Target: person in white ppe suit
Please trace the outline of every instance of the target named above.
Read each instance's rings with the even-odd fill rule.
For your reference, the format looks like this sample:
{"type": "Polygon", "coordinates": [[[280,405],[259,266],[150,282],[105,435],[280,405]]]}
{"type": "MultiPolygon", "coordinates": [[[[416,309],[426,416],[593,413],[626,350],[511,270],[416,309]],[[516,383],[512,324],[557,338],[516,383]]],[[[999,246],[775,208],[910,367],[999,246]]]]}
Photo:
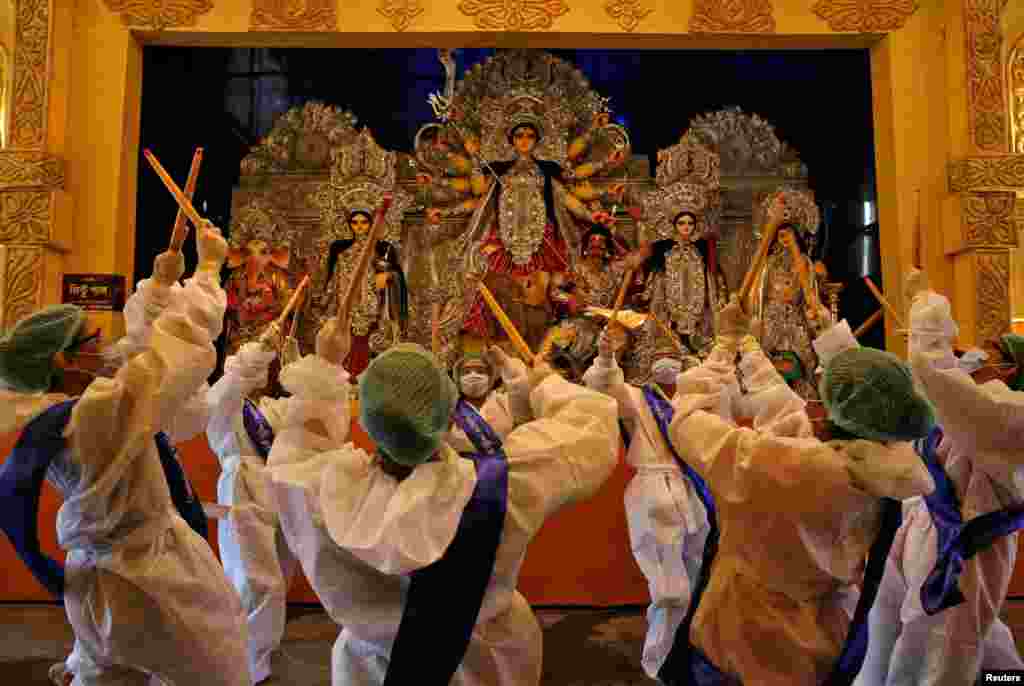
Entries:
{"type": "Polygon", "coordinates": [[[614,471],[618,440],[614,400],[562,380],[543,362],[536,363],[528,378],[533,419],[500,438],[477,413],[464,418],[477,453],[460,457],[445,441],[458,400],[457,388],[428,352],[412,343],[393,347],[373,361],[359,379],[360,421],[378,448],[372,456],[350,444],[322,456],[318,507],[336,549],[355,565],[386,578],[376,605],[353,601],[351,589],[340,586],[334,591],[345,605],[339,618],[344,627],[332,659],[332,684],[349,686],[420,683],[491,686],[538,684],[541,676],[542,640],[540,627],[525,599],[514,588],[527,546],[547,518],[563,507],[593,494],[614,471]]]}
{"type": "Polygon", "coordinates": [[[669,685],[722,683],[767,686],[817,686],[851,681],[863,656],[867,613],[883,569],[887,547],[899,523],[899,499],[932,491],[933,483],[908,441],[926,435],[933,422],[930,406],[914,391],[910,371],[893,355],[864,347],[843,351],[828,361],[819,389],[835,434],[849,439],[823,443],[814,437],[803,403],[795,402],[749,332],[749,319],[734,300],[719,315],[715,348],[703,365],[680,376],[669,433],[679,456],[705,479],[711,498],[704,494],[711,530],[700,575],[689,609],[658,678],[669,685]],[[771,377],[764,400],[756,404],[755,429],[741,428],[716,414],[734,376],[733,361],[738,352],[749,369],[744,378],[771,377]],[[854,609],[855,585],[864,587],[854,609]]]}
{"type": "MultiPolygon", "coordinates": [[[[454,365],[453,374],[461,393],[461,398],[483,417],[499,437],[503,438],[517,426],[530,419],[528,372],[526,365],[519,359],[510,357],[495,345],[481,353],[467,354],[454,365]],[[493,390],[498,378],[502,379],[503,389],[493,390]]],[[[474,447],[461,427],[455,423],[445,440],[458,452],[474,452],[474,447]]]]}
{"type": "Polygon", "coordinates": [[[247,396],[268,383],[269,368],[282,344],[281,331],[276,323],[270,325],[257,341],[246,343],[226,361],[223,375],[208,393],[211,419],[206,430],[208,441],[222,466],[217,488],[219,503],[230,509],[218,523],[218,538],[221,560],[228,578],[239,594],[248,617],[249,668],[254,685],[270,678],[272,653],[279,648],[285,630],[287,593],[298,569],[298,562],[288,545],[281,530],[271,493],[266,464],[288,400],[264,397],[256,404],[247,396]]]}
{"type": "Polygon", "coordinates": [[[935,407],[940,425],[915,445],[939,486],[933,494],[904,502],[904,520],[891,550],[879,597],[871,613],[869,653],[856,682],[857,686],[948,686],[974,683],[983,669],[1024,669],[1010,630],[999,617],[1013,572],[1021,517],[1014,513],[1024,502],[1016,471],[1023,461],[1018,436],[1024,424],[1024,395],[1011,391],[998,379],[979,385],[958,365],[951,346],[958,332],[947,298],[929,290],[920,290],[913,299],[910,314],[910,352],[915,379],[935,407]]]}
{"type": "MultiPolygon", "coordinates": [[[[167,309],[156,319],[147,349],[127,361],[113,378],[95,378],[79,399],[48,406],[28,422],[12,454],[0,470],[0,494],[6,504],[26,485],[38,495],[38,481],[49,468],[66,496],[58,515],[58,542],[68,553],[65,569],[40,553],[34,523],[20,533],[11,521],[26,525],[30,511],[5,512],[3,526],[39,578],[63,598],[80,656],[74,680],[75,685],[146,684],[152,677],[169,686],[201,683],[228,686],[249,685],[245,656],[245,625],[241,605],[210,548],[175,511],[153,435],[165,429],[213,369],[217,357],[211,342],[220,333],[226,300],[218,275],[228,247],[217,229],[206,222],[197,233],[200,261],[196,276],[183,289],[187,302],[178,310],[167,309]]],[[[40,355],[38,346],[25,346],[34,332],[49,324],[45,315],[20,327],[0,347],[0,379],[16,389],[26,391],[24,373],[52,367],[54,348],[40,355]]],[[[157,258],[153,287],[170,289],[185,269],[180,253],[167,253],[157,258]]],[[[36,390],[45,390],[50,380],[47,374],[36,390]]]]}
{"type": "MultiPolygon", "coordinates": [[[[652,365],[653,384],[640,388],[625,383],[623,372],[615,360],[613,348],[605,331],[598,339],[599,354],[582,378],[585,386],[612,396],[616,401],[627,447],[626,460],[637,472],[625,490],[624,502],[632,552],[648,583],[651,603],[647,611],[648,628],[641,663],[648,676],[655,679],[673,644],[675,634],[686,613],[693,585],[698,578],[708,529],[707,514],[691,480],[662,431],[652,408],[659,398],[666,404],[674,394],[676,381],[683,368],[683,357],[674,351],[657,355],[652,365]]],[[[689,358],[692,367],[697,363],[694,358],[689,358]]]]}
{"type": "MultiPolygon", "coordinates": [[[[106,363],[100,374],[111,376],[128,361],[148,348],[152,336],[153,324],[166,309],[183,313],[197,293],[204,292],[196,287],[183,287],[177,280],[168,286],[154,278],[141,280],[125,304],[123,312],[127,334],[103,352],[102,357],[106,363]]],[[[204,378],[200,386],[179,411],[167,423],[167,428],[157,436],[158,449],[174,502],[180,514],[201,537],[208,539],[208,522],[198,496],[178,460],[173,446],[189,440],[204,432],[210,417],[210,408],[207,401],[208,383],[204,378]]],[[[50,671],[50,680],[59,686],[71,683],[82,653],[77,646],[65,662],[54,665],[50,671]]],[[[59,488],[60,474],[51,469],[51,481],[59,488]]]]}

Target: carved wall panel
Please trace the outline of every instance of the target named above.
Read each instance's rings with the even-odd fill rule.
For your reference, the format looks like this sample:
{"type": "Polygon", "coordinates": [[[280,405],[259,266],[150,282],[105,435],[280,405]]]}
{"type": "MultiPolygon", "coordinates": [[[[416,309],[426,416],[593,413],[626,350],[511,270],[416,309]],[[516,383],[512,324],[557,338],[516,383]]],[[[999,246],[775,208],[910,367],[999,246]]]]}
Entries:
{"type": "Polygon", "coordinates": [[[819,0],[812,8],[813,13],[826,22],[833,31],[851,31],[865,33],[877,33],[899,30],[919,7],[915,0],[819,0]]]}
{"type": "Polygon", "coordinates": [[[976,260],[977,278],[977,304],[978,319],[976,325],[976,344],[981,345],[990,340],[998,339],[1001,335],[1010,331],[1011,323],[1010,292],[1010,267],[1011,261],[1009,251],[979,253],[976,260]]]}
{"type": "Polygon", "coordinates": [[[606,13],[618,23],[623,29],[630,32],[636,29],[640,22],[651,13],[652,9],[646,6],[643,0],[610,0],[604,5],[606,13]]]}
{"type": "Polygon", "coordinates": [[[0,193],[0,243],[16,243],[20,244],[47,243],[51,233],[51,213],[52,193],[48,191],[36,191],[32,192],[12,192],[0,193]]]}
{"type": "Polygon", "coordinates": [[[49,52],[49,43],[51,0],[17,0],[16,5],[16,33],[15,38],[12,107],[8,140],[11,147],[41,150],[45,143],[47,107],[49,52]]]}
{"type": "Polygon", "coordinates": [[[4,294],[5,300],[3,309],[4,327],[9,326],[41,306],[41,297],[43,286],[44,264],[43,247],[6,246],[6,262],[4,266],[4,294]]]}
{"type": "Polygon", "coordinates": [[[1015,209],[1016,197],[1014,193],[1004,192],[993,192],[991,193],[973,193],[965,194],[962,199],[962,224],[966,243],[973,247],[1012,246],[1016,245],[1015,209]]]}
{"type": "Polygon", "coordinates": [[[971,190],[1011,190],[1024,188],[1024,155],[1002,155],[970,158],[950,162],[947,168],[951,192],[963,192],[971,190]]]}
{"type": "Polygon", "coordinates": [[[43,188],[54,189],[63,187],[64,181],[64,165],[63,160],[45,153],[25,152],[0,152],[0,191],[43,188]]]}
{"type": "Polygon", "coordinates": [[[464,0],[458,4],[459,11],[463,14],[474,18],[474,23],[477,28],[487,30],[521,31],[528,30],[548,30],[552,28],[555,19],[568,13],[570,9],[565,0],[518,0],[514,2],[507,0],[464,0]]]}
{"type": "Polygon", "coordinates": [[[253,6],[250,18],[250,28],[256,30],[337,31],[336,0],[253,0],[253,6]]]}
{"type": "Polygon", "coordinates": [[[119,14],[123,23],[128,26],[149,28],[161,30],[171,27],[194,26],[199,16],[208,12],[213,8],[213,0],[104,0],[110,11],[119,14]]]}
{"type": "Polygon", "coordinates": [[[1003,38],[1000,26],[1000,15],[1009,0],[965,0],[966,44],[969,113],[972,141],[978,149],[988,152],[1006,152],[1008,143],[1007,108],[1004,96],[1003,73],[1001,66],[1001,51],[1003,38]]]}
{"type": "Polygon", "coordinates": [[[776,27],[771,0],[695,0],[693,13],[689,23],[689,31],[697,33],[723,32],[728,33],[775,33],[776,27]]]}
{"type": "Polygon", "coordinates": [[[377,12],[389,19],[396,31],[403,31],[407,28],[415,18],[422,14],[424,10],[419,0],[381,0],[377,12]]]}

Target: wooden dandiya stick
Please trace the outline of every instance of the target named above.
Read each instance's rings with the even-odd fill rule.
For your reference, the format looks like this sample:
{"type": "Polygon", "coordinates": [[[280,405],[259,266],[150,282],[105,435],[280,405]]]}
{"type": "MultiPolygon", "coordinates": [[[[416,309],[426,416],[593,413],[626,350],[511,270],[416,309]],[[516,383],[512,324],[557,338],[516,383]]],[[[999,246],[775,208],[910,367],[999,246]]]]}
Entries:
{"type": "MultiPolygon", "coordinates": [[[[168,251],[175,252],[180,252],[188,234],[188,226],[186,222],[187,217],[183,209],[179,207],[176,218],[168,251]]],[[[184,195],[190,202],[193,198],[203,156],[203,148],[199,147],[195,151],[184,191],[184,195]]]]}
{"type": "Polygon", "coordinates": [[[778,229],[778,224],[774,223],[767,223],[760,244],[752,262],[745,275],[737,296],[741,307],[743,307],[753,288],[756,277],[765,261],[772,241],[778,229]]]}
{"type": "Polygon", "coordinates": [[[535,356],[512,322],[503,310],[500,305],[486,285],[481,280],[477,287],[479,292],[484,299],[494,316],[502,327],[509,339],[515,346],[528,364],[532,364],[535,360],[535,356]]]}
{"type": "Polygon", "coordinates": [[[186,197],[167,172],[152,153],[146,148],[144,155],[165,186],[176,200],[181,210],[184,211],[189,220],[197,227],[203,222],[203,219],[195,209],[190,200],[186,197]]]}
{"type": "Polygon", "coordinates": [[[681,342],[668,326],[652,313],[648,313],[648,317],[655,322],[655,323],[669,339],[673,346],[680,355],[685,355],[681,342]]]}
{"type": "MultiPolygon", "coordinates": [[[[302,301],[302,305],[294,314],[289,331],[288,337],[294,339],[297,332],[298,324],[303,310],[308,302],[308,290],[304,292],[304,296],[302,301]]],[[[308,275],[304,278],[303,284],[307,283],[309,278],[308,275]]],[[[299,287],[303,287],[301,283],[299,287]]]]}
{"type": "Polygon", "coordinates": [[[274,324],[283,325],[288,316],[298,303],[300,299],[305,296],[305,290],[309,284],[310,278],[308,273],[299,284],[286,306],[277,319],[274,324]]]}
{"type": "Polygon", "coordinates": [[[906,328],[901,317],[893,306],[889,303],[880,290],[874,283],[870,276],[865,276],[862,278],[876,299],[885,309],[897,324],[902,328],[906,328]]]}
{"type": "Polygon", "coordinates": [[[884,314],[884,310],[880,308],[859,326],[853,333],[854,338],[858,338],[870,329],[880,320],[881,320],[884,314]]]}

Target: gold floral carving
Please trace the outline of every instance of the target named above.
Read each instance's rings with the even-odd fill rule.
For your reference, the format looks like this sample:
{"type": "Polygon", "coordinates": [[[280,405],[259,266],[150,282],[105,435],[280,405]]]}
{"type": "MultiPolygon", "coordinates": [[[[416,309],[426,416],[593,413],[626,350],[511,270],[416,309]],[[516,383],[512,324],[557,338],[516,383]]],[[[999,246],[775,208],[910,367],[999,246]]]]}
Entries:
{"type": "Polygon", "coordinates": [[[50,0],[19,0],[14,3],[16,7],[15,42],[13,74],[12,110],[10,120],[9,145],[13,148],[42,149],[45,144],[45,129],[47,114],[48,71],[50,12],[50,0]]]}
{"type": "Polygon", "coordinates": [[[51,192],[46,191],[36,192],[12,192],[0,193],[0,243],[45,243],[49,240],[51,212],[51,192]]]}
{"type": "Polygon", "coordinates": [[[827,23],[833,31],[853,31],[863,33],[878,33],[899,30],[918,8],[918,3],[914,0],[819,0],[812,8],[812,12],[827,23]]]}
{"type": "Polygon", "coordinates": [[[464,15],[473,17],[477,28],[487,30],[504,30],[508,31],[543,30],[552,28],[554,19],[569,12],[569,8],[564,0],[464,0],[458,4],[459,11],[464,15]]]}
{"type": "Polygon", "coordinates": [[[609,0],[605,5],[605,11],[611,18],[615,19],[623,29],[630,32],[636,29],[640,21],[649,15],[652,10],[644,5],[643,0],[609,0]]]}
{"type": "Polygon", "coordinates": [[[3,305],[4,318],[7,323],[13,323],[40,307],[44,265],[42,248],[27,248],[7,246],[7,253],[5,283],[5,301],[3,305]]]}
{"type": "Polygon", "coordinates": [[[104,0],[111,12],[119,13],[122,21],[125,25],[151,28],[161,30],[171,27],[195,25],[199,15],[209,12],[213,7],[213,0],[104,0]]]}
{"type": "Polygon", "coordinates": [[[1009,67],[1009,74],[1011,109],[1011,124],[1013,139],[1013,150],[1019,154],[1024,154],[1024,33],[1018,39],[1015,48],[1010,54],[1009,67]]]}
{"type": "Polygon", "coordinates": [[[63,187],[64,181],[64,165],[61,159],[45,153],[27,152],[0,152],[0,190],[24,189],[33,188],[47,188],[54,189],[63,187]]]}
{"type": "Polygon", "coordinates": [[[775,33],[776,27],[771,0],[695,0],[694,11],[689,24],[689,31],[697,33],[723,32],[740,33],[775,33]]]}
{"type": "Polygon", "coordinates": [[[389,19],[396,31],[403,31],[409,26],[413,19],[422,14],[424,10],[419,0],[381,0],[377,12],[389,19]]]}
{"type": "Polygon", "coordinates": [[[964,194],[962,201],[962,222],[965,242],[973,247],[1014,246],[1018,243],[1014,216],[1016,197],[1014,193],[1006,192],[964,194]]]}
{"type": "Polygon", "coordinates": [[[256,29],[317,31],[332,31],[337,30],[336,0],[253,0],[253,6],[250,18],[250,29],[256,29]]]}
{"type": "Polygon", "coordinates": [[[1009,291],[1010,267],[1010,251],[995,252],[978,254],[976,263],[977,277],[977,310],[979,314],[976,326],[976,343],[982,345],[989,340],[997,340],[1002,335],[1009,332],[1011,319],[1009,291]]]}
{"type": "Polygon", "coordinates": [[[949,188],[953,192],[985,190],[1007,190],[1024,189],[1024,155],[1008,155],[968,158],[948,163],[949,188]]]}
{"type": "Polygon", "coordinates": [[[1008,129],[1007,114],[1001,65],[1002,33],[999,18],[1008,0],[965,0],[966,45],[970,127],[974,144],[978,149],[989,152],[1006,152],[1008,129]]]}

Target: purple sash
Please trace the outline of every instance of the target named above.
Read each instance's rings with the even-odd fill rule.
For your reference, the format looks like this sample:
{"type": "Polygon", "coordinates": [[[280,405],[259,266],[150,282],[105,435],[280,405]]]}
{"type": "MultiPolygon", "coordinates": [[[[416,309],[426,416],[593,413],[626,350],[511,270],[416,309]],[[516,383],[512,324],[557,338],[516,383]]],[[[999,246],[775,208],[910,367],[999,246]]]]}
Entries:
{"type": "Polygon", "coordinates": [[[14,546],[19,556],[39,582],[51,593],[59,599],[63,598],[64,580],[63,565],[41,552],[38,536],[38,510],[41,491],[48,467],[54,458],[65,446],[64,431],[70,419],[76,400],[68,400],[49,408],[26,425],[12,451],[0,469],[0,525],[14,546]]]}
{"type": "Polygon", "coordinates": [[[208,540],[208,520],[200,502],[182,466],[176,457],[177,451],[172,445],[169,438],[163,431],[155,435],[155,440],[162,467],[169,489],[173,504],[181,516],[191,528],[203,538],[208,540]]]}
{"type": "Polygon", "coordinates": [[[384,686],[405,686],[409,684],[445,685],[450,682],[464,658],[492,575],[506,515],[508,492],[508,464],[500,439],[470,403],[460,400],[454,412],[455,423],[463,430],[478,452],[467,457],[473,460],[477,471],[477,485],[463,512],[455,537],[441,558],[432,564],[412,573],[403,615],[392,649],[384,686]]]}
{"type": "MultiPolygon", "coordinates": [[[[0,525],[13,544],[19,556],[39,582],[58,599],[62,598],[64,581],[63,565],[41,552],[38,536],[38,511],[41,492],[47,469],[56,455],[65,448],[64,432],[69,422],[77,399],[72,399],[50,407],[26,425],[11,453],[0,469],[0,525]]],[[[205,539],[208,523],[204,513],[166,435],[161,432],[155,436],[155,442],[172,500],[178,511],[190,526],[205,539]]]]}
{"type": "Polygon", "coordinates": [[[941,428],[936,426],[926,438],[915,441],[915,448],[933,477],[936,487],[924,500],[938,534],[936,563],[921,587],[921,602],[926,613],[931,615],[964,602],[965,598],[959,588],[958,581],[966,562],[1000,538],[1011,534],[1024,527],[1024,506],[1013,506],[979,516],[964,524],[961,509],[954,485],[937,459],[936,450],[943,436],[941,428]]]}
{"type": "Polygon", "coordinates": [[[274,432],[270,424],[264,415],[252,401],[246,398],[242,407],[243,425],[250,440],[259,455],[264,461],[268,459],[274,439],[274,432]]]}
{"type": "MultiPolygon", "coordinates": [[[[721,671],[690,641],[690,630],[701,597],[706,589],[719,542],[717,515],[712,495],[706,484],[696,472],[682,461],[670,443],[668,430],[674,415],[674,409],[659,390],[647,386],[642,390],[661,433],[677,462],[694,484],[695,489],[707,512],[710,530],[705,546],[700,572],[685,617],[676,632],[673,645],[658,674],[659,679],[668,686],[741,686],[736,678],[721,671]]],[[[888,553],[901,520],[901,505],[897,500],[883,499],[881,527],[871,549],[866,567],[861,594],[841,653],[824,686],[849,686],[861,669],[868,645],[868,614],[876,596],[884,571],[888,553]]]]}

